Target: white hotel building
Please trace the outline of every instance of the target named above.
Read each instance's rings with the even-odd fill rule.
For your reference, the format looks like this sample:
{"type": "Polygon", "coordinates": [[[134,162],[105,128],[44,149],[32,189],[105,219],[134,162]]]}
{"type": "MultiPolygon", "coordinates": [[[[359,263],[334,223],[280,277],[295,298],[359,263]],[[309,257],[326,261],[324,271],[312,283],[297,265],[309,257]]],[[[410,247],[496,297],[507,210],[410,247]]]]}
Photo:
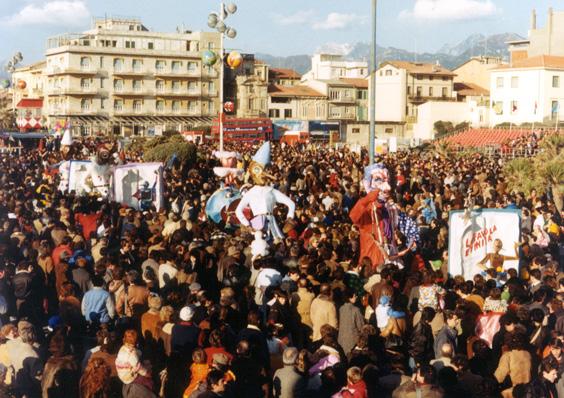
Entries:
{"type": "Polygon", "coordinates": [[[563,119],[564,113],[562,109],[564,105],[564,57],[558,56],[541,55],[514,61],[511,65],[501,66],[491,71],[490,96],[491,100],[490,109],[490,125],[494,126],[503,123],[511,123],[517,125],[524,123],[551,123],[563,119]]]}

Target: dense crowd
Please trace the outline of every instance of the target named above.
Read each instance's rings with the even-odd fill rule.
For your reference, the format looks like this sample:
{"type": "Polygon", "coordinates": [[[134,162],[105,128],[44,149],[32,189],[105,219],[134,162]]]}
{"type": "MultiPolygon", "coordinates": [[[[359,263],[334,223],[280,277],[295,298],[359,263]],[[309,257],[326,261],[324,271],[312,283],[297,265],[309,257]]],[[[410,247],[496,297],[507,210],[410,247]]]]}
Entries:
{"type": "MultiPolygon", "coordinates": [[[[189,168],[174,163],[164,171],[166,209],[139,211],[97,198],[58,192],[59,144],[56,140],[18,155],[0,154],[0,397],[199,397],[355,397],[564,397],[563,354],[564,319],[562,261],[562,218],[549,196],[511,191],[502,171],[503,159],[476,154],[465,154],[450,158],[415,149],[380,157],[390,172],[391,197],[402,215],[412,221],[409,235],[396,231],[395,250],[382,265],[360,257],[359,231],[348,215],[364,192],[361,186],[367,154],[314,146],[273,146],[270,182],[296,202],[295,218],[285,221],[284,209],[277,209],[285,238],[271,242],[268,256],[251,256],[252,231],[229,224],[216,225],[206,218],[205,203],[221,183],[211,170],[217,165],[212,145],[201,145],[196,166],[189,168]],[[468,207],[521,209],[521,240],[516,247],[520,267],[500,279],[494,266],[470,280],[447,273],[449,211],[468,207]],[[477,332],[478,318],[495,313],[499,316],[489,338],[477,332]]],[[[75,142],[74,158],[86,158],[95,151],[96,141],[75,142]]],[[[116,162],[140,160],[141,154],[122,150],[116,162]]],[[[252,154],[251,146],[234,146],[241,153],[252,154]]]]}

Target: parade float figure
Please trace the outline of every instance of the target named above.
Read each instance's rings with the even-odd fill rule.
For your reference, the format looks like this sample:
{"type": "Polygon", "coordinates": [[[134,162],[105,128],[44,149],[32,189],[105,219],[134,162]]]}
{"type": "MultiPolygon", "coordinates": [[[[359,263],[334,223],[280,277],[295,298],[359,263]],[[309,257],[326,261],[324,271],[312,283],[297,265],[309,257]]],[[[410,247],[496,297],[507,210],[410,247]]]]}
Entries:
{"type": "Polygon", "coordinates": [[[213,155],[221,161],[221,167],[214,167],[213,171],[219,177],[223,179],[220,188],[213,193],[206,204],[206,213],[209,219],[218,224],[223,221],[227,224],[234,224],[239,222],[233,215],[237,202],[241,198],[241,194],[237,187],[238,180],[242,177],[244,170],[238,167],[238,160],[242,157],[238,152],[219,151],[215,151],[213,155]]]}
{"type": "Polygon", "coordinates": [[[73,142],[70,131],[69,129],[66,129],[62,137],[60,144],[61,145],[60,150],[62,158],[63,159],[59,165],[59,171],[58,173],[60,178],[59,181],[58,190],[62,192],[67,192],[69,187],[70,162],[73,155],[73,142]]]}
{"type": "MultiPolygon", "coordinates": [[[[255,184],[252,188],[245,192],[235,211],[235,213],[242,225],[251,227],[256,232],[262,232],[266,234],[267,239],[283,239],[284,235],[277,223],[274,214],[274,210],[277,203],[280,203],[288,207],[287,219],[293,219],[295,210],[295,203],[286,195],[271,186],[267,185],[269,179],[273,179],[265,171],[266,166],[270,163],[270,142],[265,142],[257,152],[253,158],[249,166],[249,174],[255,184]],[[243,212],[248,206],[252,212],[252,217],[249,221],[243,212]]],[[[255,246],[260,248],[263,244],[257,242],[255,246]]],[[[255,240],[258,240],[259,234],[255,234],[255,240]]],[[[261,240],[264,237],[260,235],[261,240]]]]}
{"type": "Polygon", "coordinates": [[[107,143],[98,146],[96,155],[92,157],[88,167],[88,173],[85,180],[85,190],[88,195],[98,195],[104,198],[108,197],[110,190],[110,182],[113,171],[111,162],[112,160],[112,153],[114,149],[114,145],[107,143]]]}
{"type": "Polygon", "coordinates": [[[366,167],[363,182],[367,195],[359,200],[352,209],[349,215],[354,224],[359,228],[361,249],[360,258],[367,257],[371,259],[372,269],[370,272],[374,271],[377,267],[383,265],[393,250],[394,238],[394,229],[397,225],[398,212],[395,206],[389,202],[391,188],[388,182],[389,177],[388,170],[381,164],[374,164],[366,167]]]}

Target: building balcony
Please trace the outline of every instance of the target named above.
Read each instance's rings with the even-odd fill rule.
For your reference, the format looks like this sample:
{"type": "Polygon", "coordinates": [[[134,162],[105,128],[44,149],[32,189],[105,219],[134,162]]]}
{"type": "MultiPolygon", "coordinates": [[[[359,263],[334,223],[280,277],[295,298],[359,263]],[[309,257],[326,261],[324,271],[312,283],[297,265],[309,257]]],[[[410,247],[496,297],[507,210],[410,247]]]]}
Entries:
{"type": "Polygon", "coordinates": [[[100,95],[98,96],[103,96],[107,95],[107,90],[94,87],[90,86],[83,86],[79,87],[68,87],[56,88],[48,89],[47,94],[49,96],[95,96],[100,95]]]}
{"type": "Polygon", "coordinates": [[[413,95],[409,95],[407,99],[411,102],[417,103],[421,103],[429,101],[456,101],[456,97],[442,96],[431,96],[413,95]]]}
{"type": "Polygon", "coordinates": [[[127,76],[136,77],[142,77],[147,76],[152,74],[150,71],[143,68],[114,68],[112,72],[114,76],[118,76],[129,77],[127,76]]]}
{"type": "Polygon", "coordinates": [[[200,71],[178,70],[161,69],[157,69],[153,74],[157,77],[165,79],[182,79],[197,78],[202,77],[200,71]]]}
{"type": "Polygon", "coordinates": [[[85,76],[106,75],[107,71],[91,67],[66,67],[64,68],[60,68],[48,69],[46,72],[47,76],[68,75],[81,75],[85,76]]]}
{"type": "Polygon", "coordinates": [[[114,96],[121,97],[141,97],[154,96],[155,94],[155,90],[148,89],[142,88],[143,89],[129,88],[114,88],[113,93],[114,96]]]}
{"type": "Polygon", "coordinates": [[[355,118],[356,118],[354,114],[338,113],[332,113],[334,114],[330,114],[328,118],[330,120],[355,120],[355,118]]]}
{"type": "Polygon", "coordinates": [[[155,95],[158,97],[200,97],[202,96],[202,89],[189,90],[165,88],[163,89],[157,89],[155,95]]]}
{"type": "Polygon", "coordinates": [[[79,106],[77,107],[54,107],[48,108],[49,115],[54,116],[99,116],[106,117],[108,116],[108,112],[99,109],[93,108],[95,107],[82,108],[79,106]]]}
{"type": "Polygon", "coordinates": [[[341,98],[329,99],[330,102],[335,103],[339,103],[344,104],[344,103],[348,104],[352,104],[356,103],[356,99],[353,97],[339,97],[341,98]]]}

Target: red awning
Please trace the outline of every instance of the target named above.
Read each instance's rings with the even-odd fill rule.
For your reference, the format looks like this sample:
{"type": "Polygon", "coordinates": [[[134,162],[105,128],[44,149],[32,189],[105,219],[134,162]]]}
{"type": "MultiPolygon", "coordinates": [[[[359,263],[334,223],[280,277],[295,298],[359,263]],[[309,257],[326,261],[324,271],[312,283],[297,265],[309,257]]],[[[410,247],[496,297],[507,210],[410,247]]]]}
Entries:
{"type": "Polygon", "coordinates": [[[16,107],[20,109],[24,108],[42,108],[43,106],[43,100],[41,99],[32,99],[24,98],[19,101],[16,107]]]}

